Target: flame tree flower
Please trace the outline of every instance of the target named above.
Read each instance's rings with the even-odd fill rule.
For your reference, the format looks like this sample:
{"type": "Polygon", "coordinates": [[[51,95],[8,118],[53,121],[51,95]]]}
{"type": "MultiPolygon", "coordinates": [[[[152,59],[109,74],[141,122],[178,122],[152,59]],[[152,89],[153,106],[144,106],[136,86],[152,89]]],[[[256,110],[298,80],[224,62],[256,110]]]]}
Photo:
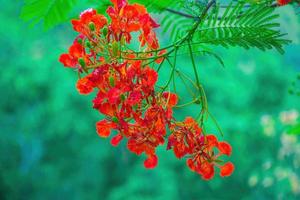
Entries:
{"type": "MultiPolygon", "coordinates": [[[[139,4],[130,4],[125,0],[111,0],[112,5],[108,7],[106,11],[108,18],[93,9],[88,9],[81,13],[79,18],[71,21],[74,29],[78,34],[68,52],[61,55],[59,61],[65,66],[76,70],[79,77],[76,86],[79,93],[85,95],[95,92],[93,106],[104,118],[96,123],[96,130],[99,136],[103,138],[111,137],[110,143],[116,148],[122,141],[126,142],[129,151],[138,155],[145,154],[144,167],[148,169],[155,168],[158,164],[159,158],[156,152],[157,146],[166,145],[168,150],[173,151],[176,158],[181,159],[185,158],[188,168],[200,175],[205,181],[214,177],[216,168],[222,177],[230,176],[234,170],[232,162],[223,160],[232,155],[232,146],[227,142],[219,141],[215,135],[205,133],[204,125],[207,118],[211,118],[222,133],[216,121],[208,110],[207,98],[199,77],[193,51],[193,46],[198,45],[193,36],[198,35],[201,39],[198,44],[205,43],[218,44],[210,39],[218,36],[224,46],[234,43],[245,48],[257,47],[263,50],[271,48],[275,48],[282,53],[282,45],[289,42],[281,38],[280,32],[271,29],[274,25],[273,20],[276,16],[273,12],[274,5],[283,6],[291,1],[265,2],[256,7],[246,6],[244,1],[226,7],[220,19],[218,11],[221,6],[214,0],[201,7],[199,16],[191,16],[185,13],[175,12],[177,14],[194,19],[193,25],[180,38],[171,45],[161,48],[155,30],[160,26],[150,15],[145,7],[139,4]],[[188,50],[195,78],[191,77],[179,70],[176,62],[178,53],[183,46],[188,50]],[[193,104],[200,104],[200,114],[195,118],[187,116],[184,121],[178,121],[173,115],[174,109],[181,108],[193,104]],[[191,91],[192,101],[178,105],[181,100],[176,90],[176,75],[190,92],[191,91]],[[165,85],[158,86],[160,68],[167,63],[170,67],[170,75],[165,85]],[[223,37],[233,37],[233,33],[230,28],[224,28],[229,22],[231,27],[237,27],[236,31],[245,31],[239,27],[247,27],[247,32],[235,33],[244,36],[242,40],[221,40],[223,37]],[[132,41],[139,43],[138,50],[131,48],[132,41]],[[170,92],[172,83],[174,91],[170,92]],[[265,6],[263,10],[260,6],[265,6]]],[[[212,55],[220,60],[218,56],[211,52],[202,50],[201,53],[212,55]]]]}

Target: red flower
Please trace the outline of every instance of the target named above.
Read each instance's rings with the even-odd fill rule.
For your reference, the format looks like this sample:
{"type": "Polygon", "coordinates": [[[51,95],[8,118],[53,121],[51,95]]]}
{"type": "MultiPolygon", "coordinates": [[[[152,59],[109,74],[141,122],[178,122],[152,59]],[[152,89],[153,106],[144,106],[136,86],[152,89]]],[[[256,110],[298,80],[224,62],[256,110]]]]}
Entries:
{"type": "Polygon", "coordinates": [[[126,101],[128,105],[132,105],[130,106],[137,104],[141,102],[142,98],[142,96],[141,91],[132,91],[129,95],[126,101]]]}
{"type": "Polygon", "coordinates": [[[127,146],[129,150],[138,155],[139,155],[144,152],[148,155],[151,155],[155,153],[155,148],[159,145],[164,143],[164,141],[163,137],[159,134],[155,132],[151,132],[155,130],[149,130],[149,128],[145,126],[138,128],[137,131],[144,131],[142,132],[134,132],[129,138],[127,146]]]}
{"type": "MultiPolygon", "coordinates": [[[[192,158],[187,161],[187,164],[189,168],[193,171],[195,171],[201,175],[203,179],[207,180],[211,179],[214,175],[214,166],[219,166],[219,165],[215,163],[220,161],[217,161],[219,156],[224,155],[230,155],[231,153],[231,147],[228,143],[224,142],[217,142],[216,138],[214,136],[210,135],[209,136],[205,136],[205,142],[204,144],[198,143],[196,147],[195,145],[193,152],[192,153],[192,158]],[[220,153],[216,156],[214,153],[213,147],[217,147],[220,149],[220,153]]],[[[234,169],[234,165],[230,162],[220,167],[220,175],[223,176],[230,176],[234,169]]]]}
{"type": "Polygon", "coordinates": [[[77,83],[76,87],[78,91],[80,94],[84,94],[84,95],[88,94],[92,92],[94,87],[94,83],[91,81],[89,79],[90,76],[85,76],[87,77],[82,78],[77,81],[77,83]]]}
{"type": "Polygon", "coordinates": [[[66,67],[72,67],[76,65],[77,61],[73,59],[73,57],[71,55],[67,54],[62,54],[59,59],[60,62],[66,67]]]}
{"type": "Polygon", "coordinates": [[[176,94],[168,92],[164,92],[162,95],[165,100],[166,100],[167,104],[167,106],[172,108],[173,107],[177,105],[178,101],[178,96],[176,94]]]}
{"type": "Polygon", "coordinates": [[[189,148],[184,141],[184,135],[180,135],[176,136],[173,134],[168,138],[168,148],[166,149],[171,149],[173,146],[173,149],[174,153],[177,158],[181,158],[187,154],[189,150],[189,148]]]}
{"type": "Polygon", "coordinates": [[[111,0],[111,1],[114,5],[115,9],[119,11],[121,8],[128,4],[127,1],[128,0],[111,0]]]}
{"type": "Polygon", "coordinates": [[[105,137],[103,138],[109,137],[111,130],[112,129],[116,127],[117,126],[113,123],[106,120],[104,120],[97,122],[96,125],[97,132],[100,137],[105,137]]]}
{"type": "Polygon", "coordinates": [[[85,35],[86,36],[90,36],[93,30],[90,29],[93,29],[91,26],[94,26],[95,31],[98,35],[100,33],[100,29],[101,29],[107,24],[107,20],[105,16],[103,15],[97,14],[97,11],[93,9],[88,9],[86,10],[80,14],[80,19],[78,20],[73,20],[71,21],[73,25],[74,30],[85,35]]]}
{"type": "Polygon", "coordinates": [[[174,153],[177,158],[181,158],[187,154],[192,153],[197,143],[201,143],[202,135],[201,137],[202,132],[201,127],[200,129],[198,125],[194,119],[190,117],[187,117],[183,123],[177,122],[179,123],[171,124],[170,129],[172,133],[169,137],[168,142],[168,149],[173,148],[174,153]]]}
{"type": "Polygon", "coordinates": [[[127,74],[126,74],[128,79],[133,79],[137,76],[140,76],[141,74],[141,66],[142,62],[140,61],[136,61],[132,63],[128,66],[127,70],[127,74]]]}
{"type": "Polygon", "coordinates": [[[99,111],[100,112],[105,115],[113,117],[115,115],[116,111],[116,106],[111,104],[107,102],[98,104],[95,104],[95,100],[94,103],[94,108],[98,109],[99,111]]]}
{"type": "Polygon", "coordinates": [[[62,54],[59,59],[60,62],[66,67],[70,67],[75,68],[78,63],[78,59],[81,58],[82,58],[87,62],[89,62],[89,60],[85,52],[85,50],[83,46],[79,43],[78,42],[77,38],[69,49],[69,53],[67,54],[62,54]]]}
{"type": "Polygon", "coordinates": [[[143,16],[141,20],[142,20],[143,23],[142,28],[143,32],[142,33],[139,37],[139,41],[141,42],[141,46],[144,46],[146,43],[150,50],[151,49],[158,49],[159,47],[158,39],[157,38],[155,33],[152,29],[157,27],[157,25],[151,17],[147,14],[143,16]]]}
{"type": "Polygon", "coordinates": [[[132,152],[138,155],[141,155],[142,154],[144,150],[141,146],[137,140],[133,139],[129,139],[127,144],[127,148],[132,152]]]}
{"type": "Polygon", "coordinates": [[[140,28],[139,16],[139,12],[134,5],[129,5],[128,6],[127,1],[122,0],[124,1],[113,1],[114,7],[110,7],[107,9],[107,13],[110,17],[112,21],[110,27],[111,34],[112,34],[117,41],[121,40],[121,36],[125,36],[127,43],[129,43],[131,39],[131,37],[130,33],[133,32],[138,31],[140,28]]]}
{"type": "Polygon", "coordinates": [[[146,8],[142,5],[136,4],[129,5],[126,0],[112,0],[114,7],[110,7],[107,9],[107,13],[110,17],[112,21],[110,27],[110,33],[114,38],[115,40],[120,41],[123,35],[125,38],[128,44],[131,39],[131,32],[142,31],[142,33],[140,36],[141,46],[143,46],[147,43],[148,47],[151,49],[157,49],[159,46],[158,41],[155,34],[151,29],[156,28],[159,26],[150,16],[147,12],[146,8]]]}
{"type": "Polygon", "coordinates": [[[149,89],[149,88],[153,88],[156,82],[157,82],[158,76],[157,72],[153,69],[149,68],[151,67],[146,67],[145,69],[144,67],[143,73],[144,77],[142,81],[143,86],[149,89]]]}
{"type": "MultiPolygon", "coordinates": [[[[191,170],[196,172],[201,175],[203,179],[208,180],[213,178],[215,170],[214,171],[214,166],[219,166],[219,161],[218,157],[224,155],[231,156],[231,147],[228,143],[224,142],[218,142],[217,138],[213,135],[203,135],[202,130],[194,119],[188,116],[183,122],[179,122],[171,123],[170,130],[171,130],[171,134],[168,139],[168,144],[167,149],[173,149],[174,153],[177,158],[181,158],[186,155],[192,156],[187,160],[187,165],[191,170]],[[218,148],[220,152],[216,156],[213,148],[218,148]]],[[[230,170],[229,167],[224,167],[221,174],[224,175],[229,174],[230,170]]]]}
{"type": "Polygon", "coordinates": [[[120,101],[120,96],[122,93],[123,92],[119,89],[117,88],[113,88],[107,93],[108,101],[110,104],[115,104],[120,101]]]}

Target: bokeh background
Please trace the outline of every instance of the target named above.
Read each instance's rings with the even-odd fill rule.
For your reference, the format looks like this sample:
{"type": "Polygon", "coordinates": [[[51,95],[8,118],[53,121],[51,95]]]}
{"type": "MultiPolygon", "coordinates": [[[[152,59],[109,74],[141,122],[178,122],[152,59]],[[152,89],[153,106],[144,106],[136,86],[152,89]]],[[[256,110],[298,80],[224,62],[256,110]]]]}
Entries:
{"type": "MultiPolygon", "coordinates": [[[[215,177],[212,181],[204,181],[196,174],[191,172],[186,166],[184,160],[176,160],[172,152],[165,151],[165,146],[158,149],[158,154],[160,158],[158,167],[153,170],[146,170],[143,166],[143,157],[137,157],[129,153],[124,142],[117,148],[113,148],[108,141],[98,137],[95,131],[95,123],[102,117],[90,107],[93,96],[80,96],[75,89],[76,73],[63,67],[58,61],[59,55],[67,49],[75,34],[71,29],[70,23],[66,23],[48,31],[43,31],[40,25],[31,28],[19,18],[22,2],[1,0],[0,22],[0,64],[1,68],[0,81],[0,199],[67,199],[77,200],[85,199],[132,200],[147,199],[162,200],[235,199],[300,199],[300,135],[286,133],[287,127],[299,121],[300,97],[291,93],[300,85],[296,75],[300,70],[300,17],[290,6],[280,9],[282,28],[294,42],[285,48],[287,54],[281,55],[274,51],[262,52],[255,50],[246,51],[239,48],[214,48],[224,60],[226,67],[222,68],[215,59],[207,57],[197,57],[201,80],[206,89],[210,110],[217,119],[225,134],[223,139],[229,141],[233,147],[233,154],[231,158],[237,168],[230,178],[215,177]]],[[[177,119],[183,119],[187,115],[195,116],[197,109],[187,108],[176,111],[177,119]]],[[[189,58],[184,55],[179,58],[178,66],[185,70],[190,68],[189,58]]],[[[208,130],[222,138],[213,124],[208,122],[208,130]]],[[[184,87],[180,83],[177,87],[181,92],[181,100],[185,99],[184,87]]],[[[168,69],[159,74],[162,81],[168,74],[168,69]]],[[[164,43],[168,43],[168,34],[159,37],[164,43]]]]}

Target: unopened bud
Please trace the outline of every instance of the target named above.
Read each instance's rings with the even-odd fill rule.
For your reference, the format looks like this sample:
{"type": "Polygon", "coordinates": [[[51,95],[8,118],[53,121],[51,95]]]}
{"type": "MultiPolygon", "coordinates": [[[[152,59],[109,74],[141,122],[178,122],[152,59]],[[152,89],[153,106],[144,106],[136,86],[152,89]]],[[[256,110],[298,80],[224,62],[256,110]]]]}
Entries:
{"type": "Polygon", "coordinates": [[[138,105],[136,104],[134,106],[133,104],[133,109],[135,112],[138,108],[138,105]]]}
{"type": "Polygon", "coordinates": [[[95,31],[95,24],[92,22],[89,23],[89,28],[92,32],[95,31]]]}
{"type": "Polygon", "coordinates": [[[113,42],[112,47],[113,55],[116,56],[118,55],[119,47],[119,46],[118,42],[113,42]]]}
{"type": "Polygon", "coordinates": [[[125,101],[126,98],[124,94],[121,95],[121,100],[124,101],[125,101]]]}
{"type": "Polygon", "coordinates": [[[78,63],[82,66],[80,67],[85,68],[86,64],[83,58],[79,58],[78,61],[78,63]]]}
{"type": "Polygon", "coordinates": [[[125,37],[121,37],[121,41],[120,39],[121,45],[124,45],[126,42],[125,37]]]}
{"type": "Polygon", "coordinates": [[[200,99],[197,99],[195,102],[195,104],[200,104],[201,103],[200,99]]]}
{"type": "Polygon", "coordinates": [[[113,117],[112,120],[114,123],[118,123],[119,121],[117,117],[113,117]]]}
{"type": "Polygon", "coordinates": [[[114,87],[115,86],[115,82],[114,77],[109,77],[109,82],[111,87],[114,87]]]}
{"type": "Polygon", "coordinates": [[[78,38],[77,42],[80,44],[82,44],[82,39],[80,38],[78,38]]]}
{"type": "Polygon", "coordinates": [[[87,46],[85,47],[91,48],[91,44],[90,41],[87,40],[85,44],[87,46]]]}
{"type": "Polygon", "coordinates": [[[102,30],[104,36],[106,37],[108,33],[108,31],[107,27],[104,27],[102,30]]]}

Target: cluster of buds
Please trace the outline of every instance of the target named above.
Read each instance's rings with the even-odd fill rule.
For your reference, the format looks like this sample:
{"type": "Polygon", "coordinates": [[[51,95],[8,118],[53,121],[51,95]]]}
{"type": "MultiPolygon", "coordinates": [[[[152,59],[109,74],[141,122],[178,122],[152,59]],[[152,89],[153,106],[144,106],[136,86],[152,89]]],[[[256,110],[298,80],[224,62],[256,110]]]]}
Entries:
{"type": "Polygon", "coordinates": [[[214,166],[220,167],[220,176],[230,176],[235,168],[231,162],[225,163],[218,158],[222,155],[231,156],[231,146],[225,142],[218,142],[214,135],[205,135],[194,119],[188,116],[184,122],[178,122],[173,116],[173,110],[178,102],[178,97],[175,93],[167,92],[157,92],[155,88],[158,78],[158,72],[149,66],[147,59],[157,55],[155,62],[159,64],[163,61],[166,50],[160,48],[154,29],[159,26],[151,17],[144,6],[137,4],[130,5],[126,0],[112,0],[113,5],[106,10],[110,20],[103,15],[99,14],[93,9],[89,9],[80,14],[80,20],[72,20],[73,27],[79,34],[69,49],[69,52],[61,55],[59,61],[66,66],[77,70],[80,77],[76,86],[79,93],[86,95],[96,90],[97,94],[93,101],[93,107],[102,114],[105,118],[96,123],[96,129],[99,136],[105,138],[111,137],[111,144],[116,147],[122,140],[126,140],[129,151],[139,155],[144,153],[147,157],[144,162],[144,167],[150,169],[156,167],[158,163],[156,148],[160,145],[167,144],[167,150],[173,150],[176,158],[188,157],[187,164],[190,169],[198,173],[205,179],[211,179],[214,174],[214,166]],[[132,33],[139,33],[136,39],[139,43],[140,54],[135,53],[127,47],[134,39],[132,33]]]}

